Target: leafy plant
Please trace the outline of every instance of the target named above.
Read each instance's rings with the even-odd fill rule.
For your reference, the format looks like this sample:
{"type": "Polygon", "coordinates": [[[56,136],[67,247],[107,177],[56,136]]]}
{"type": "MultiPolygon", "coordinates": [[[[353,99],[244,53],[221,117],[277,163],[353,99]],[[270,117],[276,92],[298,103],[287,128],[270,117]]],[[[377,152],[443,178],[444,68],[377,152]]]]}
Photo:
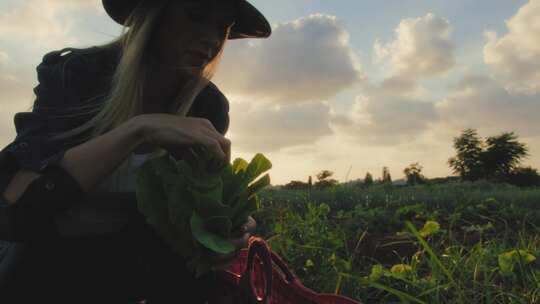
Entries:
{"type": "Polygon", "coordinates": [[[516,249],[503,253],[498,256],[498,262],[500,270],[502,274],[507,275],[512,274],[516,265],[521,265],[530,263],[536,260],[535,256],[525,250],[517,250],[516,249]]]}
{"type": "Polygon", "coordinates": [[[235,251],[235,246],[228,240],[233,232],[246,222],[249,215],[258,209],[259,203],[258,192],[271,183],[268,173],[256,181],[260,175],[270,169],[272,165],[268,159],[261,154],[256,154],[250,163],[240,158],[235,159],[232,165],[228,164],[219,170],[213,170],[206,155],[191,150],[192,155],[184,160],[177,161],[167,153],[149,160],[142,165],[136,173],[136,193],[139,211],[146,216],[146,220],[171,247],[175,252],[188,259],[187,267],[198,277],[211,270],[210,257],[216,254],[227,254],[235,251]]]}

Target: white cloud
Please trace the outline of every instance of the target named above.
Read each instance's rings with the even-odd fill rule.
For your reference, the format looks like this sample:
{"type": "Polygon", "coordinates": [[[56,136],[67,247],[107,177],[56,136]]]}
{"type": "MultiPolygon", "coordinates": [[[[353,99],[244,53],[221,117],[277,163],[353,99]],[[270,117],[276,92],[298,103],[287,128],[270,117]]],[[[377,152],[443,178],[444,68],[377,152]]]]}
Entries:
{"type": "Polygon", "coordinates": [[[383,45],[377,39],[374,45],[375,62],[380,63],[387,59],[391,65],[392,74],[402,75],[411,78],[417,78],[423,76],[435,76],[447,73],[454,65],[454,47],[450,39],[450,35],[452,30],[448,20],[430,13],[422,17],[405,19],[401,21],[395,31],[396,35],[395,39],[383,45]]]}
{"type": "Polygon", "coordinates": [[[387,92],[392,92],[393,95],[405,96],[407,97],[418,98],[425,95],[425,89],[420,87],[417,80],[411,77],[406,76],[402,75],[395,75],[384,79],[380,85],[380,91],[387,92]]]}
{"type": "Polygon", "coordinates": [[[76,1],[68,0],[45,1],[41,0],[25,0],[0,11],[0,119],[3,123],[4,128],[0,135],[0,140],[6,144],[15,134],[13,123],[13,115],[17,112],[29,110],[35,98],[32,88],[36,85],[36,66],[46,52],[73,44],[78,40],[74,34],[73,27],[76,17],[75,12],[83,8],[97,8],[101,1],[80,0],[76,1]]]}
{"type": "Polygon", "coordinates": [[[101,1],[87,0],[55,0],[51,1],[35,0],[26,0],[9,10],[0,12],[0,40],[8,41],[12,44],[18,43],[26,43],[26,48],[37,49],[50,48],[54,46],[73,44],[79,40],[72,35],[73,25],[76,18],[75,14],[81,12],[78,10],[90,8],[96,11],[103,11],[101,5],[101,1]]]}
{"type": "Polygon", "coordinates": [[[0,68],[2,68],[2,67],[9,59],[9,57],[7,53],[0,51],[0,68]]]}
{"type": "Polygon", "coordinates": [[[318,101],[331,98],[341,91],[358,83],[362,80],[359,64],[349,41],[349,34],[335,17],[326,15],[316,14],[290,22],[279,24],[274,28],[272,36],[267,39],[255,41],[250,40],[230,42],[225,52],[226,54],[220,71],[216,77],[216,81],[225,90],[235,94],[269,100],[281,104],[299,103],[305,101],[318,101]]]}
{"type": "Polygon", "coordinates": [[[527,137],[540,136],[540,123],[538,119],[538,113],[540,113],[540,94],[531,95],[515,94],[508,91],[498,82],[490,77],[478,75],[467,75],[453,88],[453,92],[437,106],[438,111],[443,118],[447,128],[462,129],[470,127],[478,129],[490,134],[505,131],[516,131],[519,135],[527,137]]]}
{"type": "Polygon", "coordinates": [[[257,104],[250,102],[236,102],[232,101],[230,113],[231,122],[230,131],[230,137],[235,147],[243,151],[259,152],[263,151],[268,152],[276,151],[290,147],[313,144],[320,138],[327,135],[331,135],[332,131],[329,126],[330,114],[330,110],[329,106],[321,102],[315,102],[273,107],[267,103],[257,104]]]}
{"type": "Polygon", "coordinates": [[[528,94],[532,94],[540,91],[540,45],[540,0],[531,0],[520,8],[516,15],[505,22],[508,28],[508,33],[499,38],[495,32],[486,31],[487,42],[484,48],[484,60],[492,69],[496,78],[501,80],[508,89],[514,91],[528,94]]]}
{"type": "Polygon", "coordinates": [[[0,38],[23,39],[32,41],[35,43],[45,43],[48,41],[57,39],[59,37],[65,37],[68,31],[68,27],[60,21],[57,15],[57,5],[51,5],[48,1],[33,0],[35,1],[27,1],[11,10],[0,14],[0,38]]]}
{"type": "MultiPolygon", "coordinates": [[[[437,115],[433,103],[414,98],[414,94],[404,94],[387,89],[388,84],[383,84],[378,87],[368,88],[365,95],[358,96],[350,112],[351,113],[335,115],[332,119],[332,125],[338,133],[342,133],[348,136],[350,141],[356,143],[379,145],[396,145],[403,142],[413,141],[423,132],[428,129],[430,123],[436,121],[437,115]]],[[[412,88],[407,84],[398,84],[407,87],[407,92],[411,92],[412,88]]]]}

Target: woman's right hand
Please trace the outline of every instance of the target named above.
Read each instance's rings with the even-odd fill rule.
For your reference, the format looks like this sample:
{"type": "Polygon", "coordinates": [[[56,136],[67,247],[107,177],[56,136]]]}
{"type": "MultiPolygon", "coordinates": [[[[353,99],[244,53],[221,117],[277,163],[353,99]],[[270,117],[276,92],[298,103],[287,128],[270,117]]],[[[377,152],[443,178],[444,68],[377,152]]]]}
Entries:
{"type": "Polygon", "coordinates": [[[213,159],[222,165],[230,163],[231,153],[231,141],[218,132],[208,119],[195,117],[183,117],[172,114],[162,113],[141,114],[135,117],[135,118],[141,129],[141,135],[144,143],[158,146],[168,151],[172,154],[182,154],[189,148],[195,146],[202,146],[205,150],[209,152],[213,159]]]}

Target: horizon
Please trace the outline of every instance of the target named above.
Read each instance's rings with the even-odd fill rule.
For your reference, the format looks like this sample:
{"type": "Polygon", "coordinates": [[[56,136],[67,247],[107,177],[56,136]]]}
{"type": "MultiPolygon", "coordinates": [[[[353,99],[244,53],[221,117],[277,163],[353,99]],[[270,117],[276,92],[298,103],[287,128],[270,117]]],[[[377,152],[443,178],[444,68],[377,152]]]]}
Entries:
{"type": "MultiPolygon", "coordinates": [[[[408,0],[397,3],[376,3],[352,0],[335,1],[311,0],[251,0],[252,4],[264,14],[272,25],[273,33],[269,39],[245,39],[228,42],[219,70],[213,80],[230,101],[230,127],[226,137],[232,140],[232,160],[240,156],[248,161],[257,153],[263,153],[273,164],[270,174],[272,185],[282,185],[294,180],[306,181],[322,170],[330,170],[339,182],[362,179],[369,171],[375,180],[380,177],[383,166],[387,166],[394,181],[404,178],[403,169],[416,161],[424,167],[423,174],[429,178],[455,176],[446,162],[454,153],[452,140],[467,128],[475,128],[482,139],[505,132],[515,132],[528,147],[530,155],[521,165],[540,169],[540,123],[537,118],[540,108],[540,28],[531,26],[535,20],[540,20],[540,0],[445,1],[408,0]]],[[[100,1],[88,0],[71,1],[7,0],[0,3],[0,83],[1,117],[0,146],[5,147],[16,135],[12,116],[18,112],[28,111],[34,100],[33,89],[37,84],[36,67],[47,52],[68,47],[85,47],[106,43],[120,33],[121,28],[105,14],[100,1]]]]}

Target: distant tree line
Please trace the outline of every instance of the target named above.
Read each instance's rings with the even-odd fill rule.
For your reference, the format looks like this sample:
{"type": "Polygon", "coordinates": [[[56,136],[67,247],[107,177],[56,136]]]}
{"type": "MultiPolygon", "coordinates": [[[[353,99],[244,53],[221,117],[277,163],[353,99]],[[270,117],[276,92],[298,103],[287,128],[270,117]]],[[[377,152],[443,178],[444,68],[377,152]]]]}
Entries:
{"type": "MultiPolygon", "coordinates": [[[[518,136],[513,132],[504,132],[498,135],[489,137],[483,140],[478,136],[476,129],[469,129],[462,131],[461,136],[455,137],[452,144],[457,154],[448,160],[448,165],[457,176],[440,177],[429,179],[422,174],[423,167],[418,162],[410,164],[403,171],[406,180],[405,185],[439,184],[452,182],[486,180],[494,182],[504,182],[519,186],[540,186],[540,175],[537,170],[531,167],[524,167],[520,166],[522,160],[529,155],[527,145],[518,141],[518,136]]],[[[287,189],[321,189],[337,185],[338,181],[332,178],[333,172],[329,170],[323,170],[316,175],[317,180],[314,184],[310,175],[308,183],[296,180],[290,182],[283,187],[287,189]]],[[[353,184],[357,186],[368,187],[376,184],[387,185],[394,184],[388,167],[383,166],[381,178],[375,180],[370,172],[367,172],[363,180],[356,180],[353,184]]]]}

